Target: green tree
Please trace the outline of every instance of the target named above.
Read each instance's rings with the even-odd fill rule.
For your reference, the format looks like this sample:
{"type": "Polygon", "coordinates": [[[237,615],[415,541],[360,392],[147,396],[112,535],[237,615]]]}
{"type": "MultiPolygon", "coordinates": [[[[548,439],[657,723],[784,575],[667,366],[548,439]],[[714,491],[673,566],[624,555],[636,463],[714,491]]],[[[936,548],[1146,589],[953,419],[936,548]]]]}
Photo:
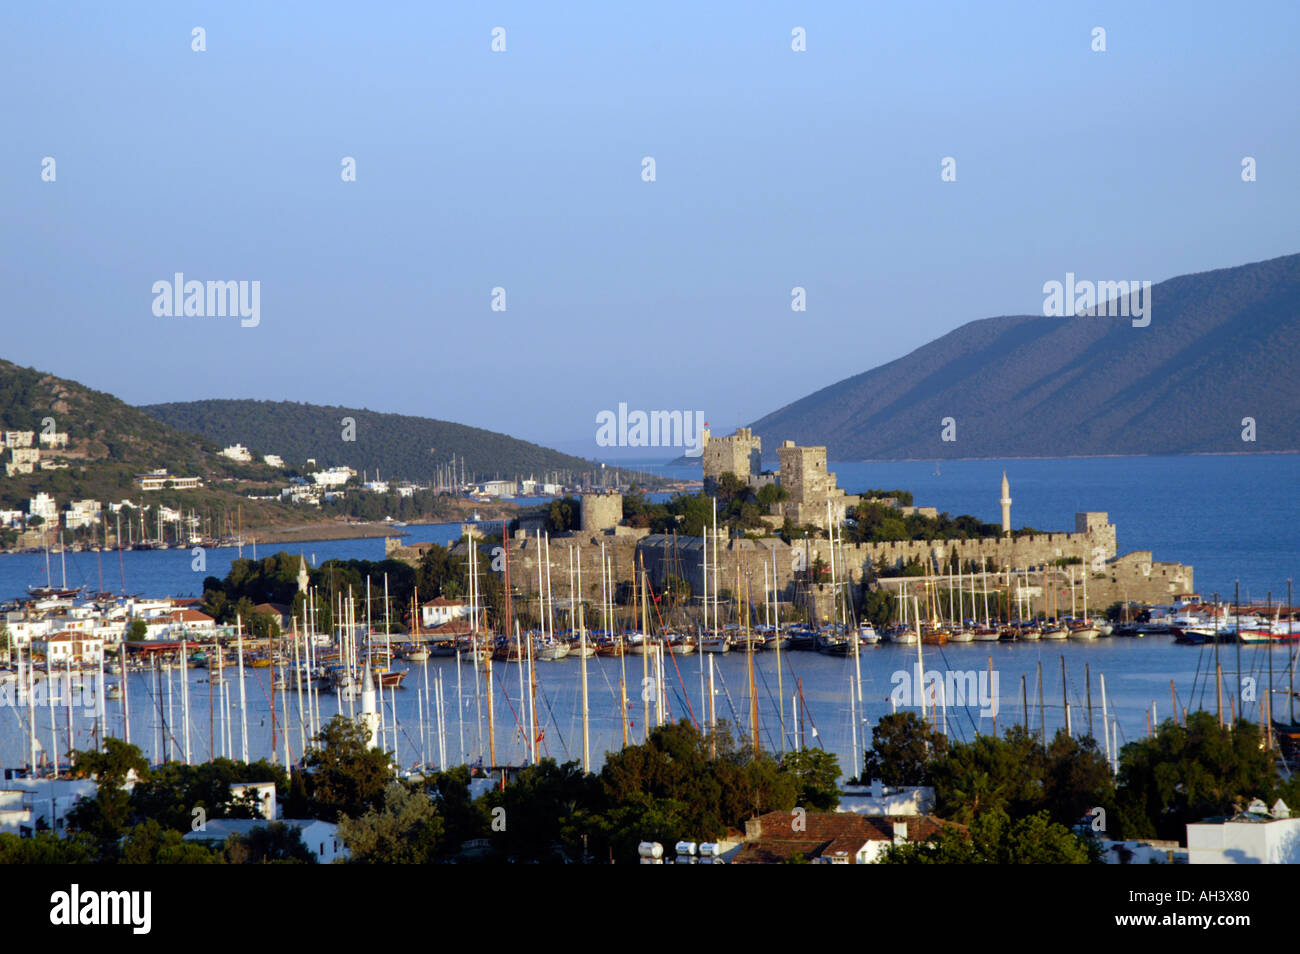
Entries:
{"type": "Polygon", "coordinates": [[[354,863],[389,864],[424,864],[433,861],[444,827],[433,802],[424,792],[412,790],[399,782],[391,782],[385,790],[382,808],[369,810],[357,818],[342,817],[339,822],[339,837],[350,851],[350,861],[354,863]]]}
{"type": "MultiPolygon", "coordinates": [[[[560,533],[577,530],[580,526],[580,501],[578,497],[569,496],[552,500],[547,510],[545,529],[546,533],[560,533]]],[[[629,495],[624,496],[624,515],[627,516],[629,495]]]]}
{"type": "Polygon", "coordinates": [[[1119,784],[1120,826],[1124,837],[1183,838],[1186,824],[1208,817],[1232,814],[1235,805],[1243,805],[1256,797],[1272,800],[1280,779],[1272,753],[1262,749],[1260,727],[1247,722],[1219,727],[1215,714],[1200,711],[1188,713],[1185,726],[1167,719],[1153,736],[1124,745],[1120,758],[1119,784]]]}
{"type": "Polygon", "coordinates": [[[485,800],[471,800],[469,788],[470,774],[468,766],[462,765],[435,774],[426,781],[427,792],[436,802],[439,815],[443,820],[445,831],[443,842],[444,849],[455,850],[465,841],[486,836],[489,830],[489,818],[485,800]]]}
{"type": "Polygon", "coordinates": [[[316,857],[303,842],[300,830],[280,822],[253,827],[246,836],[235,832],[228,836],[222,847],[222,853],[226,862],[232,864],[300,864],[315,863],[316,857]]]}
{"type": "Polygon", "coordinates": [[[1069,735],[1061,728],[1056,734],[1042,759],[1043,805],[1050,813],[1052,820],[1071,827],[1095,807],[1104,807],[1108,819],[1116,816],[1116,787],[1104,753],[1100,752],[1096,740],[1087,736],[1080,738],[1069,735]]]}
{"type": "Polygon", "coordinates": [[[1086,864],[1100,861],[1095,850],[1062,825],[1052,822],[1045,811],[1014,821],[1006,813],[996,809],[982,813],[971,825],[968,832],[957,826],[947,826],[929,841],[904,843],[890,847],[881,862],[890,864],[1086,864]]]}
{"type": "Polygon", "coordinates": [[[92,864],[98,860],[97,846],[92,837],[75,832],[64,838],[47,831],[38,831],[29,838],[11,834],[0,834],[0,864],[38,864],[42,865],[65,864],[92,864]]]}
{"type": "Polygon", "coordinates": [[[156,819],[165,826],[183,831],[189,830],[195,809],[201,809],[207,818],[253,818],[260,816],[261,808],[251,790],[242,800],[231,793],[231,784],[251,782],[275,782],[279,800],[288,794],[288,780],[282,768],[265,760],[247,764],[223,758],[195,765],[171,762],[152,770],[148,777],[137,783],[131,793],[131,806],[135,817],[156,819]]]}
{"type": "Polygon", "coordinates": [[[138,642],[144,640],[147,634],[147,624],[141,619],[136,618],[132,621],[128,629],[126,639],[131,642],[138,642]]]}
{"type": "Polygon", "coordinates": [[[314,817],[335,821],[340,814],[356,819],[368,811],[382,809],[384,790],[394,775],[391,757],[380,749],[368,747],[367,731],[361,723],[337,714],[321,730],[313,740],[319,746],[308,749],[304,761],[307,774],[307,792],[311,811],[314,817]]]}
{"type": "Polygon", "coordinates": [[[483,797],[484,808],[497,824],[491,826],[494,846],[500,854],[522,860],[555,861],[561,856],[576,857],[581,854],[591,818],[597,809],[601,792],[599,780],[593,776],[585,776],[577,762],[558,764],[553,759],[543,759],[538,765],[525,768],[514,782],[502,790],[492,790],[483,797]]]}
{"type": "Polygon", "coordinates": [[[947,752],[948,740],[942,734],[931,730],[925,722],[913,712],[899,712],[882,717],[872,731],[872,748],[865,753],[861,780],[868,781],[877,777],[890,785],[903,786],[931,785],[932,762],[947,752]]]}
{"type": "Polygon", "coordinates": [[[155,819],[148,819],[127,830],[122,840],[119,862],[123,864],[211,864],[220,863],[221,857],[201,845],[184,842],[182,834],[178,831],[164,827],[155,819]]]}
{"type": "Polygon", "coordinates": [[[103,752],[75,750],[71,753],[72,773],[75,778],[94,778],[97,784],[94,796],[81,798],[68,814],[68,823],[73,830],[85,833],[96,845],[100,861],[115,861],[121,854],[120,840],[131,822],[130,793],[124,785],[133,774],[142,780],[148,777],[148,765],[137,747],[111,737],[105,740],[103,752]]]}
{"type": "Polygon", "coordinates": [[[942,817],[962,822],[970,822],[984,812],[997,810],[1017,818],[1042,805],[1044,794],[1041,763],[1036,756],[1039,750],[1033,739],[1017,726],[1000,739],[991,735],[978,735],[972,741],[951,743],[946,753],[931,766],[931,782],[936,787],[937,804],[936,811],[942,817]]]}
{"type": "Polygon", "coordinates": [[[808,748],[787,753],[781,761],[781,770],[795,777],[798,783],[797,804],[803,808],[827,811],[835,809],[839,803],[839,789],[838,782],[840,771],[837,758],[834,754],[821,749],[808,748]]]}

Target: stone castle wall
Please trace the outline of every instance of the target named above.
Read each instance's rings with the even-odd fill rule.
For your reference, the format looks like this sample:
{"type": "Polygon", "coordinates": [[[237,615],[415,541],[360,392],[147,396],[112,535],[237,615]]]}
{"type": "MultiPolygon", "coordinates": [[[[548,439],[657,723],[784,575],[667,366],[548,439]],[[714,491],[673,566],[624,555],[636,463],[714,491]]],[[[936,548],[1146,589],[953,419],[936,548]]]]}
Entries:
{"type": "Polygon", "coordinates": [[[580,524],[582,532],[589,533],[611,530],[617,526],[623,517],[623,496],[616,492],[603,492],[592,494],[582,494],[580,501],[580,524]]]}
{"type": "MultiPolygon", "coordinates": [[[[1094,612],[1122,599],[1151,603],[1169,603],[1175,595],[1194,591],[1193,567],[1153,561],[1150,551],[1136,551],[1117,558],[1115,527],[1104,520],[1105,514],[1076,515],[1076,526],[1088,526],[1086,531],[971,540],[905,541],[842,545],[835,552],[836,579],[860,582],[865,570],[883,559],[889,566],[900,566],[911,558],[946,561],[955,550],[962,563],[985,563],[990,574],[1048,565],[1061,558],[1078,558],[1084,563],[1074,566],[1076,605],[1082,608],[1083,568],[1089,567],[1088,596],[1094,612]]],[[[638,565],[644,565],[653,588],[660,593],[668,576],[683,578],[697,598],[704,590],[703,538],[666,535],[579,533],[552,537],[549,544],[551,593],[559,606],[570,597],[570,556],[582,569],[582,598],[597,605],[601,598],[601,546],[611,567],[615,588],[625,594],[638,565]]],[[[775,538],[722,540],[716,555],[710,552],[710,574],[718,572],[718,589],[734,593],[738,588],[760,603],[774,587],[781,602],[796,600],[801,571],[819,559],[830,566],[830,543],[824,539],[796,540],[789,544],[775,538]]],[[[515,592],[526,598],[537,595],[539,563],[546,570],[536,535],[509,540],[511,580],[515,592]]],[[[1048,575],[1063,613],[1070,611],[1069,566],[1048,575]]],[[[1032,572],[1027,583],[1035,612],[1050,605],[1040,572],[1032,572]]],[[[418,562],[422,547],[403,547],[395,540],[387,556],[418,562]]],[[[481,566],[503,572],[503,553],[480,548],[481,566]]],[[[897,591],[900,578],[882,578],[882,584],[897,591]]],[[[456,544],[455,553],[468,552],[465,544],[456,544]]]]}

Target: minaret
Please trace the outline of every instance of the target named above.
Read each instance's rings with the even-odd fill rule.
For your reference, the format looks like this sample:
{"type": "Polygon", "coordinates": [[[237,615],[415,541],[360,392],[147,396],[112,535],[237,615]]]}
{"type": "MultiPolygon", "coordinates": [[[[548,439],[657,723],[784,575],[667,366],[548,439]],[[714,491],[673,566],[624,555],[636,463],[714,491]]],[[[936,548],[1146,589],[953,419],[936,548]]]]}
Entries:
{"type": "Polygon", "coordinates": [[[1002,477],[1000,506],[1001,504],[1002,531],[1004,535],[1009,535],[1011,531],[1010,509],[1012,501],[1010,495],[1008,479],[1004,470],[1002,477]]]}
{"type": "Polygon", "coordinates": [[[361,690],[361,721],[367,733],[367,748],[374,748],[379,746],[379,726],[380,720],[376,705],[376,693],[369,663],[367,662],[362,679],[361,690]]]}
{"type": "Polygon", "coordinates": [[[297,580],[298,592],[303,593],[307,592],[309,585],[309,579],[307,570],[305,564],[305,559],[300,553],[300,567],[297,576],[297,580]]]}

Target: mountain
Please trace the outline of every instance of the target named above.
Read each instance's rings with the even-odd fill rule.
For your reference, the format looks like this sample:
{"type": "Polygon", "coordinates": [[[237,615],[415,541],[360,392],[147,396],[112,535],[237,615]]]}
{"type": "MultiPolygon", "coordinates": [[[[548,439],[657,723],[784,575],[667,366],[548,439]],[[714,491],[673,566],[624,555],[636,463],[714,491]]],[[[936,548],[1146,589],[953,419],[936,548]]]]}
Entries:
{"type": "Polygon", "coordinates": [[[314,458],[321,467],[343,465],[397,479],[426,480],[454,457],[464,459],[465,473],[482,479],[534,476],[539,479],[557,472],[578,475],[600,469],[591,462],[499,433],[434,419],[359,409],[301,403],[248,400],[201,400],[144,406],[139,410],[170,427],[193,432],[224,445],[241,443],[257,454],[279,454],[288,466],[301,467],[308,458],[314,458]],[[344,417],[355,420],[355,441],[343,441],[344,417]]]}
{"type": "MultiPolygon", "coordinates": [[[[208,480],[232,477],[268,480],[276,471],[261,464],[239,464],[219,455],[220,446],[160,424],[157,420],[107,393],[40,371],[0,360],[0,431],[50,431],[68,434],[67,449],[41,449],[41,461],[50,460],[68,467],[0,478],[0,500],[5,506],[26,508],[28,498],[43,490],[63,501],[67,498],[94,497],[106,500],[137,496],[134,475],[164,467],[173,474],[203,477],[208,480]]],[[[3,459],[7,462],[13,457],[6,449],[3,459]]]]}
{"type": "Polygon", "coordinates": [[[1150,325],[1136,328],[1128,317],[1081,317],[1003,316],[971,322],[897,360],[830,385],[761,418],[751,426],[769,451],[788,438],[800,444],[827,446],[830,459],[984,458],[1294,451],[1300,447],[1300,254],[1174,278],[1150,287],[1150,325]],[[1243,418],[1254,418],[1256,441],[1243,440],[1243,418]],[[942,440],[943,419],[954,418],[956,440],[942,440]]]}

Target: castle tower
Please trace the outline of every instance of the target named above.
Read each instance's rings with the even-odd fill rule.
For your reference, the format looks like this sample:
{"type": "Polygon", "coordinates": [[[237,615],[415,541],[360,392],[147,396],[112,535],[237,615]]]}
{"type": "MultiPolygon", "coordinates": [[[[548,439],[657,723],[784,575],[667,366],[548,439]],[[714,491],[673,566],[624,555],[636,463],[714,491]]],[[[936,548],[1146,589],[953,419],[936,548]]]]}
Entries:
{"type": "Polygon", "coordinates": [[[1010,509],[1012,502],[1010,495],[1008,479],[1004,470],[1002,477],[1000,506],[1001,504],[1001,513],[1002,531],[1004,535],[1009,535],[1011,531],[1010,509]]]}

